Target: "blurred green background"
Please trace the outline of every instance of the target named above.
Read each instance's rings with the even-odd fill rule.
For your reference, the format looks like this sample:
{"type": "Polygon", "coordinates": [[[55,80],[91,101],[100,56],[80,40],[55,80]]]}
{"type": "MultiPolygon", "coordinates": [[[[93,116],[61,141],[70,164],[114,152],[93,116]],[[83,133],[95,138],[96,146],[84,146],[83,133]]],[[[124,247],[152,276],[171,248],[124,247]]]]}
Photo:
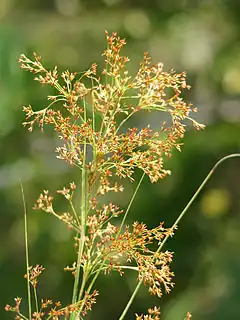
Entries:
{"type": "MultiPolygon", "coordinates": [[[[82,71],[87,69],[92,62],[102,63],[101,54],[105,47],[104,30],[115,31],[129,40],[124,52],[131,60],[132,72],[136,69],[144,51],[150,52],[154,62],[163,61],[166,70],[173,68],[178,71],[188,71],[188,82],[193,86],[187,98],[199,108],[196,118],[208,126],[203,132],[188,130],[182,154],[176,152],[166,166],[172,170],[172,176],[153,186],[146,180],[139,192],[131,212],[131,219],[146,222],[151,228],[163,220],[170,226],[193,194],[215,162],[223,156],[240,150],[240,0],[148,0],[4,0],[0,0],[0,210],[0,319],[13,319],[13,314],[4,312],[5,303],[14,304],[13,297],[20,296],[26,299],[25,269],[23,223],[23,208],[19,183],[19,177],[23,182],[29,217],[29,235],[31,264],[42,263],[47,269],[39,284],[42,297],[69,302],[71,277],[61,269],[74,260],[74,251],[71,244],[71,235],[59,222],[43,213],[32,211],[31,207],[42,189],[57,190],[69,181],[78,179],[78,173],[74,172],[63,163],[55,158],[54,149],[57,143],[54,135],[43,134],[36,130],[30,134],[21,125],[24,119],[21,106],[31,104],[37,109],[45,105],[47,89],[34,82],[32,76],[19,69],[17,59],[21,53],[30,54],[34,51],[41,55],[46,66],[59,65],[61,70],[82,71]]],[[[173,267],[176,285],[170,294],[160,299],[149,297],[147,290],[142,288],[126,318],[134,320],[134,312],[144,312],[153,305],[160,306],[164,320],[183,319],[187,311],[192,311],[194,320],[240,319],[240,159],[231,159],[220,167],[185,217],[174,237],[165,247],[175,252],[173,267]]],[[[100,293],[98,301],[88,319],[117,319],[136,284],[135,274],[126,273],[126,282],[116,274],[100,278],[97,284],[100,293]]],[[[161,119],[137,118],[139,126],[147,121],[158,124],[161,119]]],[[[128,198],[124,195],[116,201],[126,208],[128,198]]],[[[126,187],[126,194],[132,194],[134,185],[126,187]]]]}

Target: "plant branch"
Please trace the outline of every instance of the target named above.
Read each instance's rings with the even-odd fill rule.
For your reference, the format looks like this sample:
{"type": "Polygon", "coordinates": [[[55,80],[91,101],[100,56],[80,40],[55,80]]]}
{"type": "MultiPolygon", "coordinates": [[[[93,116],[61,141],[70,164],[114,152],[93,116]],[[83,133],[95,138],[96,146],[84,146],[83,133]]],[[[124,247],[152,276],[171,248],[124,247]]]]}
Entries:
{"type": "Polygon", "coordinates": [[[145,172],[143,172],[141,179],[140,178],[139,182],[129,203],[126,211],[122,220],[118,233],[116,238],[118,238],[120,234],[125,221],[129,211],[135,198],[137,193],[144,178],[145,174],[145,172]]]}
{"type": "MultiPolygon", "coordinates": [[[[240,157],[240,153],[234,153],[236,154],[231,154],[222,158],[215,164],[202,183],[192,197],[188,203],[178,217],[174,223],[171,228],[174,230],[189,208],[195,200],[206,184],[209,180],[212,175],[215,171],[217,167],[225,161],[231,158],[233,158],[240,157]]],[[[140,280],[137,285],[125,308],[122,313],[119,319],[119,320],[123,320],[130,307],[132,303],[142,284],[143,280],[140,280]]],[[[157,252],[159,252],[167,241],[170,235],[171,234],[168,234],[161,243],[157,250],[157,252]]]]}
{"type": "Polygon", "coordinates": [[[29,258],[28,239],[28,231],[27,220],[27,216],[26,203],[24,194],[23,187],[21,179],[20,180],[20,185],[22,197],[23,204],[24,210],[24,229],[25,247],[25,252],[26,266],[27,282],[27,286],[28,304],[28,309],[29,319],[31,319],[31,313],[32,315],[31,306],[31,293],[30,286],[29,267],[29,258]]]}
{"type": "MultiPolygon", "coordinates": [[[[78,297],[78,291],[80,276],[80,272],[84,247],[85,237],[85,227],[86,223],[87,205],[86,207],[87,199],[87,185],[86,181],[87,177],[86,158],[87,149],[87,145],[88,144],[84,143],[83,149],[83,162],[82,169],[81,186],[82,190],[81,191],[81,224],[80,241],[79,246],[78,255],[74,285],[73,291],[72,304],[76,304],[78,297]]],[[[75,314],[71,314],[71,319],[75,319],[75,314]]],[[[86,107],[85,109],[85,119],[86,117],[86,107]]]]}

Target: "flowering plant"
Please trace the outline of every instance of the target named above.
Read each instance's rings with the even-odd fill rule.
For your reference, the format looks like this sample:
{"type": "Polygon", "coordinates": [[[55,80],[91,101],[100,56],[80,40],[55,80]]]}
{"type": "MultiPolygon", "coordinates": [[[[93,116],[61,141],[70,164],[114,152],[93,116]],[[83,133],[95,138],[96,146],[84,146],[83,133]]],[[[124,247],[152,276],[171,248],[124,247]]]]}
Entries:
{"type": "MultiPolygon", "coordinates": [[[[77,234],[74,238],[76,250],[76,261],[64,269],[73,273],[74,281],[71,300],[68,306],[62,306],[60,302],[53,303],[50,299],[44,300],[37,297],[38,276],[45,270],[41,265],[30,266],[27,259],[27,270],[26,277],[28,285],[28,315],[23,315],[20,309],[21,298],[17,298],[15,307],[7,305],[5,309],[16,313],[15,319],[68,319],[75,320],[84,318],[95,302],[98,294],[95,283],[100,273],[119,272],[122,277],[125,269],[133,270],[137,275],[138,285],[119,319],[123,319],[141,283],[148,287],[150,294],[161,297],[164,292],[169,293],[173,285],[173,273],[170,268],[173,253],[161,249],[169,236],[173,236],[176,224],[166,229],[161,221],[154,229],[149,229],[144,223],[136,221],[131,227],[125,223],[135,196],[144,176],[148,176],[152,183],[164,178],[171,173],[165,166],[165,159],[171,156],[174,149],[180,150],[185,131],[185,120],[189,120],[197,130],[205,127],[191,118],[191,113],[198,111],[183,99],[182,92],[190,88],[186,81],[186,73],[164,72],[162,63],[152,65],[150,56],[146,53],[135,77],[130,76],[127,69],[128,58],[121,55],[121,50],[126,41],[119,38],[115,32],[110,35],[106,32],[107,48],[103,54],[106,64],[105,69],[99,73],[97,64],[93,64],[90,69],[81,74],[64,71],[60,76],[56,67],[51,72],[44,67],[39,56],[35,52],[33,61],[22,54],[19,59],[21,67],[35,74],[35,80],[44,85],[50,85],[55,89],[56,95],[48,97],[49,105],[42,110],[34,111],[31,106],[25,106],[23,110],[27,116],[24,124],[31,133],[35,125],[44,130],[45,125],[52,125],[61,141],[56,149],[57,158],[64,160],[71,166],[77,167],[81,173],[80,185],[74,182],[56,192],[61,195],[69,202],[71,210],[63,213],[56,211],[54,204],[54,197],[45,189],[37,200],[34,209],[42,210],[54,216],[77,234]],[[120,181],[125,178],[133,182],[135,169],[140,169],[143,174],[125,212],[112,202],[104,203],[101,198],[105,193],[125,191],[120,181]],[[157,130],[153,130],[149,125],[140,129],[134,127],[126,129],[129,120],[139,112],[166,112],[170,121],[163,122],[157,130]],[[81,191],[81,205],[79,209],[75,204],[76,189],[81,191]],[[32,310],[32,298],[35,302],[35,311],[32,310]],[[157,249],[153,250],[153,243],[157,249]]],[[[136,319],[160,319],[160,309],[155,307],[146,315],[136,315],[136,319]]],[[[186,319],[191,319],[189,313],[186,319]]]]}

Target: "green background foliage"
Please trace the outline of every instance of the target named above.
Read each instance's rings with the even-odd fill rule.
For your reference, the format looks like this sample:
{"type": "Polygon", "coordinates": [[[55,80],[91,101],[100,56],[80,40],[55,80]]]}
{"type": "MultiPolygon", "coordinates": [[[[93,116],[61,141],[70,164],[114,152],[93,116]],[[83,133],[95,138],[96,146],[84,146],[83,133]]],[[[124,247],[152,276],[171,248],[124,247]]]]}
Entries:
{"type": "MultiPolygon", "coordinates": [[[[21,53],[30,55],[34,50],[43,57],[43,63],[50,68],[58,64],[61,70],[80,71],[86,70],[93,62],[103,65],[102,53],[106,45],[104,31],[117,31],[121,37],[126,37],[128,43],[123,52],[131,59],[130,69],[133,74],[145,50],[152,55],[154,62],[163,61],[166,70],[173,68],[178,71],[188,71],[188,82],[193,86],[186,98],[199,108],[197,120],[206,124],[207,128],[203,132],[187,131],[183,153],[176,153],[165,165],[172,170],[172,175],[154,186],[146,179],[138,194],[130,215],[131,220],[145,221],[152,228],[164,219],[166,227],[171,225],[216,161],[225,155],[240,150],[240,22],[239,18],[240,6],[239,0],[194,0],[143,1],[135,0],[21,0],[1,0],[0,6],[0,217],[0,319],[12,319],[13,314],[4,312],[4,306],[18,296],[26,297],[24,245],[23,224],[23,214],[19,178],[23,181],[28,210],[30,255],[31,264],[43,264],[47,269],[40,283],[40,295],[67,303],[70,299],[71,275],[63,272],[63,267],[72,262],[75,254],[71,244],[72,234],[58,221],[41,212],[32,211],[32,205],[42,189],[56,190],[73,179],[77,182],[79,173],[55,158],[54,151],[57,141],[53,133],[43,134],[39,130],[29,133],[21,125],[24,119],[21,109],[23,104],[31,104],[36,109],[42,108],[46,103],[45,95],[50,92],[33,81],[33,77],[18,68],[17,59],[21,53]]],[[[240,317],[239,301],[240,291],[240,256],[239,252],[240,238],[240,167],[238,159],[231,159],[220,167],[185,217],[174,237],[167,244],[167,248],[175,252],[174,268],[176,285],[171,294],[160,299],[149,297],[146,289],[142,288],[126,319],[134,319],[134,312],[145,312],[149,306],[160,305],[164,320],[183,319],[187,311],[192,311],[194,320],[203,319],[207,320],[236,319],[240,317]]],[[[102,277],[97,283],[100,294],[98,301],[88,319],[117,319],[136,284],[135,274],[128,272],[124,282],[117,273],[102,277]]],[[[114,200],[125,208],[135,185],[127,185],[124,194],[114,200]]],[[[142,126],[148,123],[157,127],[162,119],[138,117],[134,125],[142,126]]]]}

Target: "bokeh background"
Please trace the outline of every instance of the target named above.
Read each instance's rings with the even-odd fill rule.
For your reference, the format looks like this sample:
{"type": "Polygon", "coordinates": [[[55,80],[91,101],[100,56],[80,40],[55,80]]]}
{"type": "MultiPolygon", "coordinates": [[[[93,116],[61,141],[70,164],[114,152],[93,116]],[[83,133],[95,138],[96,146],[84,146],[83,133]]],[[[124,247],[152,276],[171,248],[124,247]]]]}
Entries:
{"type": "MultiPolygon", "coordinates": [[[[131,221],[137,220],[146,222],[151,228],[164,219],[167,226],[171,225],[193,194],[215,162],[223,156],[240,150],[240,6],[239,0],[93,0],[0,0],[0,319],[13,319],[13,314],[4,312],[5,303],[14,304],[13,298],[19,296],[26,297],[24,245],[23,224],[23,209],[19,180],[22,178],[29,216],[29,235],[31,264],[42,263],[47,269],[39,284],[42,296],[69,303],[71,276],[61,269],[74,260],[74,251],[71,244],[71,235],[59,222],[43,213],[32,211],[31,207],[42,189],[58,189],[79,175],[55,158],[56,137],[51,133],[47,135],[36,130],[30,134],[21,125],[24,119],[21,106],[31,104],[36,110],[46,104],[45,96],[49,91],[32,80],[33,76],[19,69],[17,59],[21,53],[31,55],[34,50],[42,56],[46,66],[51,67],[58,65],[61,70],[82,71],[87,69],[93,61],[102,64],[101,54],[105,48],[104,30],[115,31],[129,40],[124,52],[131,60],[131,72],[135,71],[144,51],[150,52],[154,62],[163,61],[166,70],[173,68],[178,71],[188,71],[188,82],[193,86],[187,98],[200,109],[196,119],[206,124],[207,128],[201,132],[188,129],[182,154],[176,152],[166,166],[172,170],[172,176],[152,186],[146,179],[140,190],[131,212],[131,221]]],[[[192,311],[194,320],[240,319],[240,159],[232,159],[220,166],[210,181],[188,212],[173,239],[165,247],[175,252],[173,267],[176,285],[171,294],[160,299],[149,297],[147,290],[143,287],[125,319],[134,319],[134,312],[142,313],[154,305],[160,306],[164,320],[183,319],[187,311],[192,311]]],[[[99,279],[97,284],[100,294],[98,301],[88,319],[117,319],[136,284],[135,274],[127,273],[125,282],[116,274],[99,279]]],[[[117,201],[126,208],[128,198],[124,195],[117,201]]],[[[125,194],[131,194],[134,186],[129,186],[125,194]]],[[[146,119],[138,118],[138,124],[145,123],[146,119]]]]}

